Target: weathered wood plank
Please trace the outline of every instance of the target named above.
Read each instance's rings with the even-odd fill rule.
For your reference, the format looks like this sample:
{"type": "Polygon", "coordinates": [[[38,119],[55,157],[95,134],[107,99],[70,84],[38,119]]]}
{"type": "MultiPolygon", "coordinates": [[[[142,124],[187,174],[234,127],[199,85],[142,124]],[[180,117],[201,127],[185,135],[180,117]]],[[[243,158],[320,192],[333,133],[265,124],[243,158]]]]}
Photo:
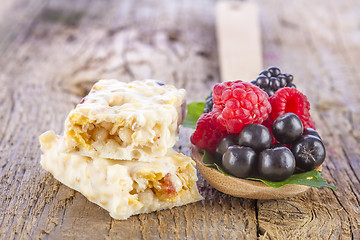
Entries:
{"type": "MultiPolygon", "coordinates": [[[[264,16],[263,23],[264,35],[268,42],[265,54],[267,63],[281,66],[285,69],[294,73],[297,86],[307,94],[312,105],[312,114],[326,145],[328,153],[327,159],[323,169],[325,178],[331,183],[339,187],[338,192],[327,189],[313,189],[301,197],[282,201],[258,201],[258,217],[260,233],[264,235],[264,239],[278,238],[283,239],[309,238],[314,239],[358,239],[360,235],[359,182],[358,175],[360,171],[359,161],[360,155],[357,149],[359,142],[359,118],[352,120],[352,115],[358,115],[360,110],[358,106],[360,85],[355,62],[351,59],[359,59],[360,49],[356,41],[360,36],[356,25],[360,20],[357,16],[360,5],[355,1],[340,4],[336,2],[330,2],[319,8],[321,1],[317,1],[305,11],[303,3],[299,2],[285,5],[278,5],[280,14],[269,21],[264,16]]],[[[271,3],[266,3],[264,10],[272,7],[271,3]]]]}
{"type": "MultiPolygon", "coordinates": [[[[9,126],[4,133],[1,161],[3,167],[1,191],[5,193],[1,198],[1,235],[10,238],[24,238],[28,236],[53,239],[74,238],[86,236],[96,239],[124,237],[133,239],[174,238],[204,238],[211,234],[216,238],[239,235],[256,237],[254,202],[250,200],[234,199],[211,190],[203,180],[198,183],[209,200],[199,203],[146,215],[133,216],[127,221],[116,221],[111,219],[106,211],[88,201],[78,193],[60,184],[41,169],[38,163],[40,154],[36,136],[48,129],[53,129],[60,133],[67,113],[81,98],[95,81],[101,78],[115,77],[127,81],[150,77],[159,79],[198,92],[190,95],[190,100],[201,100],[207,93],[207,89],[203,85],[211,86],[218,78],[217,58],[215,49],[210,51],[215,44],[214,23],[212,8],[214,3],[206,0],[194,7],[189,1],[173,4],[162,3],[158,8],[152,9],[156,2],[138,3],[127,1],[120,3],[113,1],[104,5],[94,2],[90,5],[86,0],[72,6],[72,1],[50,1],[35,18],[37,19],[25,41],[13,42],[8,51],[19,48],[20,52],[12,57],[11,62],[4,62],[4,78],[15,97],[13,108],[7,108],[6,118],[10,115],[9,126]],[[219,231],[219,219],[226,226],[219,231]],[[18,129],[20,119],[25,125],[18,129]],[[11,144],[11,140],[19,143],[15,146],[11,144]],[[112,9],[106,16],[102,13],[112,9]],[[69,23],[68,18],[74,19],[69,23]]],[[[184,129],[181,142],[177,146],[188,154],[188,139],[190,132],[184,129]]],[[[4,96],[6,101],[11,101],[12,97],[5,91],[4,96]]]]}
{"type": "MultiPolygon", "coordinates": [[[[51,1],[33,0],[25,7],[26,1],[18,0],[0,2],[0,49],[3,56],[0,60],[0,146],[0,238],[9,239],[43,238],[48,239],[81,238],[102,239],[106,238],[151,239],[155,238],[196,239],[212,238],[217,239],[253,239],[257,237],[264,239],[340,239],[358,239],[360,235],[360,152],[358,148],[360,139],[359,88],[360,73],[357,69],[360,53],[358,25],[360,5],[358,1],[313,1],[310,6],[305,1],[259,1],[263,34],[264,61],[268,65],[277,65],[295,75],[297,86],[307,94],[312,104],[312,113],[328,151],[328,157],[324,166],[324,177],[331,183],[337,186],[340,190],[314,189],[296,198],[273,201],[259,201],[234,198],[220,193],[213,189],[199,176],[198,186],[205,200],[194,204],[150,214],[134,216],[125,221],[112,220],[104,210],[88,201],[80,194],[59,183],[49,174],[42,170],[39,164],[40,151],[37,136],[46,130],[52,129],[61,134],[66,115],[99,78],[116,78],[126,81],[151,77],[188,89],[188,101],[201,101],[219,77],[214,24],[214,2],[210,0],[194,1],[73,1],[51,1]],[[12,29],[7,26],[9,21],[17,22],[12,29]]],[[[183,127],[177,149],[189,155],[189,137],[192,131],[183,127]]]]}

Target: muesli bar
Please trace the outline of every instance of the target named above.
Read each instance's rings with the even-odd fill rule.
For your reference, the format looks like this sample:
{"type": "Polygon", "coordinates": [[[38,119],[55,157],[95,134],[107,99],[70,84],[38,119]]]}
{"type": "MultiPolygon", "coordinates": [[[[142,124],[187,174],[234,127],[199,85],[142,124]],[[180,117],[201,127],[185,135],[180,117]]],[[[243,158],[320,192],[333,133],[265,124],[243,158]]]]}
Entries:
{"type": "Polygon", "coordinates": [[[194,202],[203,199],[198,192],[196,184],[197,179],[196,170],[192,159],[180,153],[173,151],[162,157],[153,157],[147,162],[133,161],[113,160],[101,158],[92,158],[74,154],[69,154],[59,151],[60,142],[63,140],[52,131],[48,131],[40,136],[40,140],[42,153],[41,160],[41,164],[43,168],[51,173],[58,180],[67,186],[80,192],[89,200],[107,210],[114,219],[126,219],[131,215],[150,212],[179,206],[194,202]]]}
{"type": "Polygon", "coordinates": [[[117,80],[100,80],[93,87],[88,95],[70,113],[65,123],[65,128],[64,141],[62,145],[63,151],[69,153],[76,153],[85,156],[115,159],[148,161],[150,155],[164,156],[167,152],[169,148],[173,147],[178,139],[178,128],[185,116],[185,97],[186,93],[184,89],[177,89],[170,85],[165,85],[153,80],[134,81],[129,83],[125,83],[117,80]]]}

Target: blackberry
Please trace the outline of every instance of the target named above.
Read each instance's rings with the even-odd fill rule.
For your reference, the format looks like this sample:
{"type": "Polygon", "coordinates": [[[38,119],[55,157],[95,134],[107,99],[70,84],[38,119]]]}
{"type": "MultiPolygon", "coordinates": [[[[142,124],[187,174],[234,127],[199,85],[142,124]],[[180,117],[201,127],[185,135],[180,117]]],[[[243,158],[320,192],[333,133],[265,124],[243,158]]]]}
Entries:
{"type": "Polygon", "coordinates": [[[264,90],[268,95],[270,97],[275,94],[275,91],[274,91],[270,89],[264,89],[264,90]]]}
{"type": "Polygon", "coordinates": [[[278,90],[280,87],[280,80],[276,77],[272,77],[271,76],[269,85],[270,89],[272,89],[274,91],[278,90]]]}
{"type": "Polygon", "coordinates": [[[260,75],[264,75],[269,78],[273,75],[269,72],[270,71],[264,70],[263,71],[259,73],[259,77],[260,75]]]}
{"type": "Polygon", "coordinates": [[[289,74],[284,74],[285,77],[288,84],[291,84],[293,81],[293,75],[289,74]]]}
{"type": "Polygon", "coordinates": [[[261,71],[258,76],[255,80],[251,81],[251,83],[257,86],[266,92],[270,98],[278,89],[280,89],[286,87],[296,88],[295,84],[293,82],[293,75],[285,73],[281,73],[281,71],[278,67],[272,66],[265,70],[261,71]]]}
{"type": "Polygon", "coordinates": [[[268,88],[269,86],[269,84],[270,82],[268,77],[264,75],[259,75],[256,80],[255,82],[257,86],[259,86],[261,88],[268,88]]]}
{"type": "Polygon", "coordinates": [[[204,113],[208,113],[212,111],[213,107],[213,103],[212,90],[207,98],[206,97],[205,104],[204,113]]]}
{"type": "Polygon", "coordinates": [[[277,78],[279,79],[280,84],[280,88],[282,88],[286,86],[287,84],[286,76],[283,74],[279,74],[277,78]]]}
{"type": "Polygon", "coordinates": [[[271,73],[271,76],[275,77],[279,75],[281,72],[279,68],[277,67],[272,66],[268,68],[267,71],[271,73]]]}

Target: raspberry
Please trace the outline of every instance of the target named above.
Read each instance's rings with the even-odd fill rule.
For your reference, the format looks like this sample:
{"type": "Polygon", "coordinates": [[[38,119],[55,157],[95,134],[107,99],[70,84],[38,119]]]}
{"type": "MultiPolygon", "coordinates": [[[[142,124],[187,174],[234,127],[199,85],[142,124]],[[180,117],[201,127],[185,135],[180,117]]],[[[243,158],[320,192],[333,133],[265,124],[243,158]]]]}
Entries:
{"type": "Polygon", "coordinates": [[[216,147],[218,143],[222,138],[228,134],[220,124],[219,125],[218,118],[220,111],[217,109],[215,109],[211,112],[202,114],[198,120],[195,132],[193,134],[190,139],[192,143],[200,150],[204,149],[212,153],[215,153],[216,147]]]}
{"type": "Polygon", "coordinates": [[[309,110],[310,110],[310,104],[306,96],[295,88],[290,88],[286,87],[279,90],[270,98],[270,102],[272,107],[272,111],[270,115],[270,119],[272,123],[278,116],[279,116],[285,113],[291,112],[296,114],[299,117],[303,124],[304,128],[310,127],[313,128],[315,127],[315,123],[311,118],[309,110]]]}
{"type": "Polygon", "coordinates": [[[306,128],[311,128],[315,130],[316,130],[316,126],[315,122],[311,117],[310,115],[308,121],[304,123],[303,121],[304,126],[304,130],[306,128]]]}
{"type": "Polygon", "coordinates": [[[239,81],[233,82],[226,82],[215,85],[213,89],[213,96],[214,108],[218,109],[222,113],[217,117],[220,124],[225,127],[228,132],[234,134],[239,133],[245,125],[255,123],[262,123],[268,116],[271,111],[271,106],[266,93],[258,87],[250,83],[239,81]]]}
{"type": "Polygon", "coordinates": [[[271,139],[271,144],[273,144],[278,143],[278,142],[273,135],[272,130],[272,126],[273,120],[272,122],[270,118],[267,119],[261,124],[266,127],[267,127],[270,133],[271,137],[272,141],[271,139]]]}

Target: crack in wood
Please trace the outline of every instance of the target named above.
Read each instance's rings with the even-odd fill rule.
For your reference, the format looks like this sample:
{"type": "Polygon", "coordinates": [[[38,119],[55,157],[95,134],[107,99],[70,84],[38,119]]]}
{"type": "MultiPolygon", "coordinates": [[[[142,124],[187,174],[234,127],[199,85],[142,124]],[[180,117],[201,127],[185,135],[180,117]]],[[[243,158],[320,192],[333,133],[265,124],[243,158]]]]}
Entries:
{"type": "Polygon", "coordinates": [[[256,199],[254,204],[255,206],[255,212],[256,226],[257,236],[258,238],[265,233],[262,231],[264,230],[260,229],[260,227],[258,214],[259,210],[258,207],[259,201],[257,200],[256,199]]]}
{"type": "Polygon", "coordinates": [[[112,229],[113,225],[113,221],[115,221],[111,218],[109,223],[108,232],[107,236],[110,237],[110,233],[112,229]]]}
{"type": "Polygon", "coordinates": [[[338,194],[334,194],[335,197],[337,201],[344,211],[348,214],[347,219],[348,219],[348,223],[347,223],[349,227],[351,238],[354,239],[353,230],[352,231],[352,226],[348,211],[346,209],[343,205],[341,201],[339,199],[337,195],[338,194]]]}

